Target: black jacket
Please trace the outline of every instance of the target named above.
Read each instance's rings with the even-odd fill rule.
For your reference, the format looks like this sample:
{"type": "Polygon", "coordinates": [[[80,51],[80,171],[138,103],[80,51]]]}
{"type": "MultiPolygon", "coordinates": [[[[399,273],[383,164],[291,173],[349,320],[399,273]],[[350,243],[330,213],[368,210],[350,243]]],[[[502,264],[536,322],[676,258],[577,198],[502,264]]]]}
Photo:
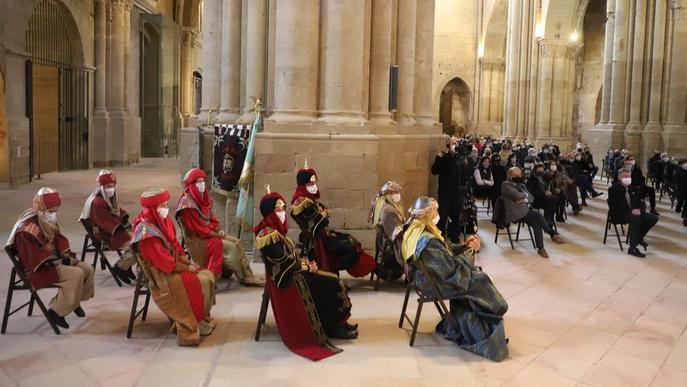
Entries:
{"type": "Polygon", "coordinates": [[[431,169],[431,173],[438,176],[438,194],[440,198],[446,195],[453,196],[459,195],[459,187],[461,183],[466,187],[471,177],[472,168],[466,163],[464,158],[462,159],[455,153],[445,153],[441,156],[437,155],[431,169]]]}
{"type": "Polygon", "coordinates": [[[609,213],[611,220],[617,223],[624,223],[624,219],[629,215],[633,209],[642,209],[642,195],[638,193],[637,188],[630,186],[628,189],[630,196],[630,204],[628,204],[625,194],[626,190],[622,183],[616,182],[609,188],[608,193],[609,196],[607,200],[609,208],[609,213]]]}
{"type": "Polygon", "coordinates": [[[539,176],[533,174],[527,181],[526,186],[528,190],[534,197],[534,201],[532,204],[534,208],[544,208],[546,201],[546,192],[550,190],[549,179],[547,175],[539,176]]]}

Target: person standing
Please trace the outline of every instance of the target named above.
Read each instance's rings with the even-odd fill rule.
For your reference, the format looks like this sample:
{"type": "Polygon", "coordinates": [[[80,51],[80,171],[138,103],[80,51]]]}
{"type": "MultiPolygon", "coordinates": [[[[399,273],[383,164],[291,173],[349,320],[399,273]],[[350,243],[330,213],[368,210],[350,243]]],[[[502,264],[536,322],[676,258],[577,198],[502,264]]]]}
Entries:
{"type": "Polygon", "coordinates": [[[440,212],[440,220],[437,226],[447,238],[455,242],[459,241],[460,227],[460,218],[465,196],[467,195],[467,186],[471,171],[466,158],[457,153],[458,139],[452,136],[447,143],[446,148],[442,153],[438,153],[431,168],[431,173],[438,176],[438,197],[440,212]]]}

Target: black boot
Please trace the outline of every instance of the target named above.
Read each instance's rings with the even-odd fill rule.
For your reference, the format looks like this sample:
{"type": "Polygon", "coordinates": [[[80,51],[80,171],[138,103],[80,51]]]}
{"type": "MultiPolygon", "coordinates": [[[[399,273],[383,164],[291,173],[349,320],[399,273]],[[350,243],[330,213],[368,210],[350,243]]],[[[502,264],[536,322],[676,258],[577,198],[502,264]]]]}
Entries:
{"type": "Polygon", "coordinates": [[[86,316],[85,311],[79,306],[74,311],[74,315],[75,313],[78,317],[82,318],[86,316]]]}
{"type": "Polygon", "coordinates": [[[645,258],[646,255],[640,252],[638,248],[635,246],[631,246],[628,250],[628,254],[633,256],[641,258],[645,258]]]}
{"type": "Polygon", "coordinates": [[[127,271],[125,271],[115,264],[113,267],[112,265],[112,271],[116,276],[119,280],[127,284],[131,284],[131,279],[127,271]]]}
{"type": "Polygon", "coordinates": [[[126,271],[127,276],[132,280],[136,280],[136,275],[133,271],[131,267],[126,271]]]}
{"type": "Polygon", "coordinates": [[[356,323],[351,324],[347,322],[345,324],[346,329],[350,331],[356,331],[358,327],[358,324],[356,323]]]}
{"type": "Polygon", "coordinates": [[[331,332],[330,337],[335,338],[348,340],[355,339],[358,337],[358,333],[357,329],[352,331],[347,329],[348,328],[344,325],[340,325],[331,332]]]}
{"type": "Polygon", "coordinates": [[[64,318],[64,317],[58,315],[54,310],[50,309],[49,309],[47,313],[47,317],[56,325],[60,327],[65,329],[69,329],[69,325],[64,318]]]}
{"type": "Polygon", "coordinates": [[[596,192],[596,191],[592,193],[592,197],[595,198],[602,195],[604,194],[600,192],[596,192]]]}
{"type": "Polygon", "coordinates": [[[648,247],[648,243],[643,239],[642,239],[637,243],[642,246],[645,250],[646,251],[648,247]]]}

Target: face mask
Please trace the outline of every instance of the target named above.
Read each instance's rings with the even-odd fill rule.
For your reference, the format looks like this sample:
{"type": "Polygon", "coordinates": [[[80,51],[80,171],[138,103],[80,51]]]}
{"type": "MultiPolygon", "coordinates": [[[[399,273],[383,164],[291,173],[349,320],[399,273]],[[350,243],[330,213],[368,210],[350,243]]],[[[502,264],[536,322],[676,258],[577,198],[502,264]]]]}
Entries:
{"type": "Polygon", "coordinates": [[[539,176],[540,176],[544,175],[545,171],[543,170],[538,170],[534,172],[536,173],[535,174],[539,176]]]}
{"type": "Polygon", "coordinates": [[[632,178],[630,177],[626,177],[621,179],[621,183],[625,186],[629,186],[632,182],[632,178]]]}
{"type": "Polygon", "coordinates": [[[286,212],[284,211],[277,211],[276,214],[282,224],[285,223],[286,219],[286,212]]]}
{"type": "Polygon", "coordinates": [[[634,166],[635,164],[636,166],[636,160],[631,160],[630,163],[630,165],[634,166]]]}
{"type": "Polygon", "coordinates": [[[557,171],[557,167],[556,165],[552,165],[549,167],[550,171],[554,172],[557,171]]]}
{"type": "Polygon", "coordinates": [[[682,165],[682,168],[685,170],[687,170],[687,163],[686,163],[682,165]]]}
{"type": "Polygon", "coordinates": [[[577,156],[576,155],[575,160],[580,161],[581,160],[581,156],[577,156]]]}
{"type": "Polygon", "coordinates": [[[159,208],[158,207],[157,212],[161,218],[166,219],[168,215],[169,211],[169,208],[167,207],[163,207],[165,208],[159,208]]]}
{"type": "Polygon", "coordinates": [[[311,194],[316,194],[318,192],[318,188],[316,184],[314,185],[308,186],[306,187],[307,191],[311,194]]]}
{"type": "Polygon", "coordinates": [[[490,165],[489,163],[485,163],[484,165],[483,163],[483,168],[486,169],[487,169],[491,166],[490,165]]]}
{"type": "Polygon", "coordinates": [[[634,166],[634,164],[632,163],[627,163],[629,164],[625,164],[625,167],[630,170],[632,170],[634,166]]]}
{"type": "Polygon", "coordinates": [[[48,211],[41,213],[41,215],[40,215],[44,221],[50,224],[55,225],[57,222],[57,213],[55,212],[49,212],[48,211]]]}
{"type": "Polygon", "coordinates": [[[391,195],[392,200],[396,203],[399,203],[401,200],[401,195],[399,193],[395,193],[391,195]]]}
{"type": "Polygon", "coordinates": [[[524,165],[525,169],[532,169],[534,166],[534,164],[529,163],[525,163],[524,165]]]}
{"type": "Polygon", "coordinates": [[[450,145],[449,149],[450,149],[451,152],[455,152],[456,148],[456,145],[450,145]]]}
{"type": "Polygon", "coordinates": [[[521,183],[522,181],[522,177],[518,176],[519,177],[514,177],[512,178],[512,182],[517,183],[521,183]]]}
{"type": "Polygon", "coordinates": [[[543,153],[547,154],[548,152],[549,154],[549,149],[543,149],[543,153]]]}
{"type": "Polygon", "coordinates": [[[666,157],[662,159],[663,162],[667,162],[669,159],[666,157]]]}
{"type": "Polygon", "coordinates": [[[106,195],[111,198],[112,197],[115,195],[115,188],[113,187],[109,188],[106,188],[105,191],[106,195]]]}
{"type": "Polygon", "coordinates": [[[511,165],[516,165],[516,160],[514,159],[513,158],[510,162],[511,165]]]}
{"type": "Polygon", "coordinates": [[[197,189],[200,193],[204,193],[206,189],[206,183],[204,182],[197,182],[199,183],[195,183],[195,185],[197,189]]]}
{"type": "Polygon", "coordinates": [[[432,222],[436,225],[438,224],[440,220],[440,216],[438,215],[436,215],[432,220],[432,222]]]}

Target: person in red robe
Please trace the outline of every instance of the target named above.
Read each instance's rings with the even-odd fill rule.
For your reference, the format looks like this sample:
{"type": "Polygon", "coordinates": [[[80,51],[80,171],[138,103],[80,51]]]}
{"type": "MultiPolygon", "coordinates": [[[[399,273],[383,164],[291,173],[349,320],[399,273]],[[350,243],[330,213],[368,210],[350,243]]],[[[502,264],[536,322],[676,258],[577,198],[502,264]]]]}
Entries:
{"type": "Polygon", "coordinates": [[[229,276],[234,273],[242,285],[264,286],[264,279],[254,275],[251,268],[240,239],[228,235],[223,229],[212,210],[212,200],[206,186],[207,175],[202,169],[194,168],[186,173],[183,182],[186,187],[178,203],[176,210],[176,216],[184,234],[186,244],[194,261],[213,272],[217,281],[223,273],[229,276]]]}
{"type": "Polygon", "coordinates": [[[174,323],[173,328],[176,332],[178,345],[198,345],[202,336],[211,334],[217,324],[210,315],[211,308],[214,302],[214,275],[210,271],[201,269],[198,265],[190,260],[177,240],[175,227],[169,215],[168,202],[170,198],[169,192],[161,188],[152,188],[143,192],[140,199],[141,204],[144,208],[134,221],[134,233],[132,244],[139,255],[139,265],[144,272],[148,281],[148,287],[156,304],[174,323]]]}
{"type": "Polygon", "coordinates": [[[256,236],[255,248],[260,250],[264,261],[267,280],[267,287],[278,329],[286,346],[295,353],[315,361],[337,354],[342,351],[330,342],[328,338],[355,339],[358,335],[357,324],[349,324],[351,304],[344,286],[335,274],[319,270],[315,262],[298,259],[294,243],[287,235],[288,225],[286,217],[286,203],[279,193],[269,193],[261,199],[259,209],[264,219],[253,229],[256,236]]]}
{"type": "Polygon", "coordinates": [[[305,167],[299,170],[296,178],[298,187],[292,198],[291,216],[299,226],[301,230],[299,240],[304,247],[304,250],[310,258],[315,260],[321,269],[338,273],[339,270],[345,270],[354,277],[365,277],[377,268],[377,262],[361,248],[361,244],[351,235],[329,229],[329,219],[331,212],[324,204],[319,201],[320,191],[317,184],[318,178],[316,171],[308,167],[306,162],[305,167]]]}
{"type": "Polygon", "coordinates": [[[117,179],[115,174],[109,170],[101,170],[97,178],[98,186],[89,196],[85,203],[80,218],[81,222],[85,220],[91,224],[96,238],[109,249],[123,251],[123,255],[113,267],[113,272],[123,282],[129,284],[136,278],[131,267],[137,262],[130,248],[130,242],[133,235],[128,213],[120,207],[116,189],[117,179]]]}
{"type": "Polygon", "coordinates": [[[64,317],[73,311],[79,317],[84,317],[85,313],[80,303],[94,297],[94,271],[92,266],[78,260],[72,252],[67,238],[61,233],[57,215],[61,202],[60,194],[52,188],[42,187],[33,199],[33,206],[22,214],[15,224],[8,239],[7,246],[11,246],[18,251],[19,259],[26,270],[32,287],[37,290],[53,285],[59,288],[57,295],[49,302],[48,318],[58,326],[68,329],[69,325],[64,317]]]}

